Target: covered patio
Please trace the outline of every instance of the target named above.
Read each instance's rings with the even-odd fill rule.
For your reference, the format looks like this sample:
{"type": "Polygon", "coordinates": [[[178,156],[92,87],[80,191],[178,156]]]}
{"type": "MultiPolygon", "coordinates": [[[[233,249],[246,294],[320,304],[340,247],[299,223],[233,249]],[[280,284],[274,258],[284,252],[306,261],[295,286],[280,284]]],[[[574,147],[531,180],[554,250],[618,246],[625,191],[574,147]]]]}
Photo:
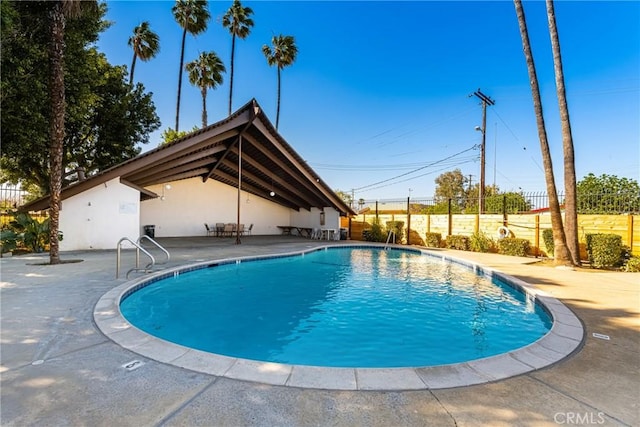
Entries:
{"type": "MultiPolygon", "coordinates": [[[[116,237],[142,234],[143,225],[157,225],[156,234],[162,237],[205,235],[204,224],[226,223],[255,224],[252,234],[279,234],[278,226],[339,229],[339,217],[354,215],[354,211],[336,194],[275,129],[256,101],[251,100],[228,118],[143,154],[63,189],[60,228],[65,234],[61,249],[115,248],[116,237]],[[109,235],[97,237],[105,227],[109,235]]],[[[50,198],[44,197],[21,208],[32,211],[48,209],[50,198]]]]}

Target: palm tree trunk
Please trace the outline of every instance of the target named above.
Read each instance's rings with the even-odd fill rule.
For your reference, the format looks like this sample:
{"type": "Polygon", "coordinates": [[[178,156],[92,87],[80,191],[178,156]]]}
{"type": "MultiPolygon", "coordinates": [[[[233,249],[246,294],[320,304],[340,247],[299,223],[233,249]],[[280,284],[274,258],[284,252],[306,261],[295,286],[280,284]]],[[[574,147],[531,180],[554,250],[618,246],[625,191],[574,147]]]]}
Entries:
{"type": "Polygon", "coordinates": [[[232,38],[232,46],[230,67],[230,89],[229,96],[228,115],[230,116],[232,112],[232,98],[233,90],[234,68],[235,45],[235,43],[236,37],[234,32],[232,38]]]}
{"type": "Polygon", "coordinates": [[[279,65],[277,68],[277,103],[276,124],[276,130],[278,129],[280,110],[281,89],[281,73],[279,65]]]}
{"type": "Polygon", "coordinates": [[[543,161],[545,178],[549,200],[549,204],[553,234],[555,263],[565,265],[572,265],[571,256],[567,248],[565,235],[562,222],[562,217],[555,182],[552,163],[544,119],[537,76],[533,56],[531,49],[526,22],[521,0],[514,0],[523,46],[531,86],[534,108],[543,161]]]}
{"type": "Polygon", "coordinates": [[[207,125],[207,112],[206,103],[207,89],[208,88],[204,87],[201,89],[202,99],[202,126],[204,129],[207,125]]]}
{"type": "Polygon", "coordinates": [[[129,82],[130,85],[133,85],[133,81],[134,71],[136,63],[137,56],[135,52],[134,52],[132,61],[130,73],[129,82]]]}
{"type": "Polygon", "coordinates": [[[565,209],[565,224],[566,242],[575,265],[581,265],[578,234],[577,211],[577,194],[575,167],[574,149],[566,95],[562,61],[559,40],[556,23],[553,0],[546,0],[547,13],[554,63],[554,67],[561,124],[564,160],[565,209]]]}
{"type": "Polygon", "coordinates": [[[184,57],[184,51],[187,31],[188,30],[184,29],[182,39],[181,50],[180,63],[178,84],[177,101],[176,111],[175,130],[177,133],[179,130],[179,115],[180,109],[181,91],[182,77],[184,57]]]}
{"type": "Polygon", "coordinates": [[[51,111],[50,136],[50,208],[49,212],[50,220],[50,264],[60,264],[58,235],[59,225],[59,214],[61,202],[62,166],[64,131],[65,103],[64,78],[64,42],[65,20],[62,1],[56,1],[51,12],[51,32],[50,57],[51,62],[50,83],[51,111]]]}

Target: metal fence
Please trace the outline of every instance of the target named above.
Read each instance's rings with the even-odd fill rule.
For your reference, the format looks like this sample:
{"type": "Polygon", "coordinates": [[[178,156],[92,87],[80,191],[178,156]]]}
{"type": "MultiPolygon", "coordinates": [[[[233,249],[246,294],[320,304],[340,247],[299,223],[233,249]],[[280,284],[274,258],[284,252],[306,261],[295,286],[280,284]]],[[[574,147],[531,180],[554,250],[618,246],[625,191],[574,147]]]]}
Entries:
{"type": "MultiPolygon", "coordinates": [[[[479,199],[463,197],[447,199],[448,198],[417,198],[366,200],[361,199],[354,204],[353,208],[358,212],[389,212],[406,213],[408,209],[411,214],[434,214],[457,213],[473,214],[479,212],[479,199]]],[[[547,192],[535,192],[531,193],[511,193],[488,196],[484,198],[484,214],[541,214],[549,211],[549,198],[547,192]]],[[[578,214],[640,214],[640,193],[579,193],[577,196],[578,214]]],[[[563,210],[564,208],[564,193],[559,193],[558,197],[563,210]]]]}
{"type": "Polygon", "coordinates": [[[28,192],[16,186],[8,185],[2,185],[0,188],[0,210],[3,212],[10,211],[16,209],[26,203],[26,199],[28,195],[28,192]]]}

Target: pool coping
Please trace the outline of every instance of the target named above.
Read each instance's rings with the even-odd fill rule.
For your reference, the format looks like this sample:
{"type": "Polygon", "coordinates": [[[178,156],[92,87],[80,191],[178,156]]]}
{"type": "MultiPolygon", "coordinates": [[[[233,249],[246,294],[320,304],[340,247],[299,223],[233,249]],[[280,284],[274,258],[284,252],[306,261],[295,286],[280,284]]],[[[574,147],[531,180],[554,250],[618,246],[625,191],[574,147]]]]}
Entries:
{"type": "MultiPolygon", "coordinates": [[[[216,259],[178,266],[124,283],[105,293],[95,305],[93,315],[96,325],[105,336],[122,347],[147,358],[193,371],[226,378],[289,387],[335,390],[395,391],[455,388],[497,381],[545,368],[557,363],[578,351],[582,346],[585,338],[584,327],[578,317],[557,299],[521,280],[482,265],[425,249],[395,245],[388,245],[394,249],[415,252],[466,266],[491,278],[496,277],[508,285],[520,290],[549,313],[553,321],[552,328],[540,339],[528,345],[503,354],[461,363],[434,366],[402,368],[341,368],[294,365],[235,358],[193,349],[152,336],[130,324],[122,315],[119,307],[122,300],[132,292],[163,278],[184,272],[220,264],[239,263],[261,259],[296,256],[337,246],[328,244],[319,247],[286,253],[216,259]]],[[[381,247],[370,243],[355,243],[338,247],[381,247]]]]}

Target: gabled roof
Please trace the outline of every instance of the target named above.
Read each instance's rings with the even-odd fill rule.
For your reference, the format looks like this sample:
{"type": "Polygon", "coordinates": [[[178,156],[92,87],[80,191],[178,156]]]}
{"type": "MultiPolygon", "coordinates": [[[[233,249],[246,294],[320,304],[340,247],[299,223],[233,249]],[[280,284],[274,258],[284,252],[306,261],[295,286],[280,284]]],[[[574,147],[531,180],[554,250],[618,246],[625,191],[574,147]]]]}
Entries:
{"type": "MultiPolygon", "coordinates": [[[[204,181],[212,179],[237,188],[240,174],[241,190],[296,210],[303,209],[332,207],[344,215],[355,215],[354,211],[343,201],[295,151],[274,128],[254,98],[227,118],[190,134],[169,144],[156,148],[67,187],[62,190],[63,200],[109,180],[119,177],[122,183],[140,190],[142,200],[158,196],[144,187],[198,176],[204,181]],[[273,190],[275,196],[269,196],[273,190]]],[[[49,208],[49,197],[45,196],[22,207],[23,210],[42,210],[49,208]]]]}

